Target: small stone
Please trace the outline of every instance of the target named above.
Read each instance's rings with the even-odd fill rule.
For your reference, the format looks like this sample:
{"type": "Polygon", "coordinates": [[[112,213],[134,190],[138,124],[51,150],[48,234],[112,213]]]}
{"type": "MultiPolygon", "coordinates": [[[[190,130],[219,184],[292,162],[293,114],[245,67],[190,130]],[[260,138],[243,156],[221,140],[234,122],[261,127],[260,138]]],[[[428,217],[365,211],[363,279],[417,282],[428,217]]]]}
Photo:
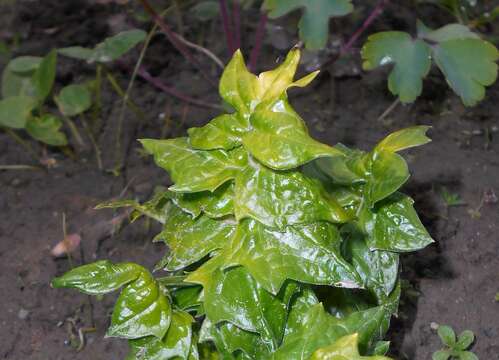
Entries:
{"type": "Polygon", "coordinates": [[[431,322],[430,324],[430,328],[433,330],[437,330],[439,326],[439,324],[435,322],[431,322]]]}
{"type": "Polygon", "coordinates": [[[21,320],[26,320],[28,317],[30,313],[29,311],[23,308],[21,308],[18,313],[18,318],[21,320]]]}

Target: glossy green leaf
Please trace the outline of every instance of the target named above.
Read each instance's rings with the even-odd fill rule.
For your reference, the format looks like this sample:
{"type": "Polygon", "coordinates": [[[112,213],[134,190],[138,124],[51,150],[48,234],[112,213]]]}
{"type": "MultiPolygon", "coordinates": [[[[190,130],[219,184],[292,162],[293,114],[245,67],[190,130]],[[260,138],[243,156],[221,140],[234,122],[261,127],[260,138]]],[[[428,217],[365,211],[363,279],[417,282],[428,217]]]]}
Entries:
{"type": "Polygon", "coordinates": [[[62,121],[58,118],[51,114],[45,114],[40,117],[33,117],[29,118],[26,124],[26,130],[30,136],[46,144],[54,146],[62,146],[67,145],[67,140],[66,136],[63,132],[59,131],[62,126],[62,121]]]}
{"type": "Polygon", "coordinates": [[[298,49],[293,49],[288,54],[284,62],[275,69],[262,73],[258,76],[249,72],[245,64],[242,54],[239,50],[234,53],[233,57],[227,66],[223,74],[220,82],[219,91],[222,98],[235,109],[239,116],[248,119],[251,114],[260,103],[264,102],[269,105],[282,96],[285,96],[286,90],[292,87],[303,87],[312,81],[318,72],[312,73],[296,81],[293,80],[300,58],[300,53],[298,49]]]}
{"type": "MultiPolygon", "coordinates": [[[[180,309],[187,311],[191,311],[199,308],[202,304],[201,296],[202,288],[201,286],[186,286],[184,287],[178,288],[171,291],[172,298],[175,305],[180,309]]],[[[199,310],[198,313],[199,316],[199,310]]]]}
{"type": "Polygon", "coordinates": [[[206,191],[191,193],[175,194],[173,198],[174,203],[184,211],[188,213],[193,217],[197,217],[202,213],[203,213],[212,218],[220,218],[234,213],[233,199],[234,197],[234,183],[229,181],[223,184],[213,191],[214,192],[206,191]]]}
{"type": "Polygon", "coordinates": [[[188,192],[213,191],[226,182],[234,178],[246,165],[246,154],[243,149],[238,149],[228,152],[221,150],[206,151],[194,150],[190,146],[187,138],[176,138],[178,139],[162,140],[144,139],[140,140],[146,151],[153,155],[157,165],[168,171],[175,184],[170,189],[177,192],[188,192]]]}
{"type": "Polygon", "coordinates": [[[496,63],[499,59],[499,51],[491,44],[485,41],[478,39],[459,39],[442,42],[433,48],[433,56],[437,65],[446,77],[447,81],[454,91],[459,95],[466,106],[472,106],[483,99],[485,95],[485,87],[493,84],[497,78],[498,67],[496,63]]]}
{"type": "Polygon", "coordinates": [[[303,320],[299,329],[284,338],[282,346],[273,354],[272,359],[276,360],[287,359],[306,360],[317,350],[333,343],[342,337],[349,334],[358,333],[360,346],[365,347],[374,339],[380,330],[380,326],[385,319],[388,313],[391,314],[391,309],[385,306],[375,307],[364,311],[356,312],[342,319],[337,318],[327,313],[321,303],[311,307],[307,312],[303,320]]]}
{"type": "MultiPolygon", "coordinates": [[[[169,202],[171,198],[171,194],[166,191],[157,191],[153,198],[143,204],[141,204],[134,200],[113,200],[101,203],[96,206],[95,209],[114,208],[130,207],[140,214],[150,217],[161,223],[165,223],[170,209],[169,202]]],[[[140,216],[138,215],[132,216],[132,220],[136,220],[140,216]]]]}
{"type": "Polygon", "coordinates": [[[473,342],[475,338],[475,337],[473,332],[469,330],[464,330],[458,337],[456,344],[456,348],[460,350],[465,350],[469,348],[473,342]]]}
{"type": "Polygon", "coordinates": [[[347,259],[350,259],[355,269],[362,279],[366,289],[370,290],[375,294],[379,304],[383,303],[389,296],[395,287],[398,279],[399,254],[392,252],[376,250],[371,250],[360,232],[353,227],[349,227],[344,231],[345,239],[343,248],[347,259]]]}
{"type": "Polygon", "coordinates": [[[407,103],[413,102],[422,92],[422,80],[429,72],[431,65],[430,47],[420,39],[412,39],[410,35],[403,32],[391,31],[389,32],[382,32],[369,36],[367,43],[362,47],[363,69],[370,70],[383,65],[394,64],[394,67],[389,76],[388,81],[389,90],[395,95],[397,95],[402,102],[407,103]]]}
{"type": "Polygon", "coordinates": [[[181,269],[201,259],[215,250],[225,247],[229,242],[236,229],[236,225],[234,219],[214,220],[204,215],[194,219],[177,207],[173,207],[171,210],[162,232],[156,236],[155,241],[164,241],[171,250],[159,265],[169,271],[173,271],[181,269]]]}
{"type": "Polygon", "coordinates": [[[62,114],[69,117],[78,115],[88,110],[92,106],[92,101],[90,92],[86,86],[77,84],[72,84],[63,88],[59,94],[54,98],[62,114]]]}
{"type": "Polygon", "coordinates": [[[269,351],[264,343],[258,334],[243,330],[228,322],[221,323],[215,326],[210,320],[209,318],[205,318],[200,332],[200,342],[205,342],[210,341],[214,343],[221,354],[230,358],[238,352],[242,353],[242,359],[254,359],[267,358],[269,355],[269,351]]]}
{"type": "Polygon", "coordinates": [[[75,288],[84,293],[92,295],[98,295],[107,293],[124,287],[114,307],[110,326],[107,332],[107,336],[120,337],[130,339],[140,338],[146,336],[155,336],[161,340],[168,330],[171,318],[171,308],[168,300],[158,282],[152,278],[151,274],[141,266],[131,263],[112,264],[107,259],[75,268],[60,277],[54,279],[50,284],[56,288],[75,288]]]}
{"type": "Polygon", "coordinates": [[[189,314],[183,311],[174,310],[172,313],[171,323],[167,333],[163,339],[159,339],[155,337],[147,337],[134,340],[130,340],[131,352],[130,358],[138,360],[166,360],[174,358],[187,360],[191,351],[192,335],[192,324],[194,320],[189,314]]]}
{"type": "Polygon", "coordinates": [[[307,223],[323,220],[333,222],[342,222],[348,220],[348,216],[334,199],[330,198],[318,182],[306,177],[299,171],[277,172],[255,163],[253,163],[240,173],[236,180],[234,206],[236,217],[239,220],[250,217],[268,226],[282,228],[287,225],[307,223]]]}
{"type": "Polygon", "coordinates": [[[74,288],[86,294],[93,295],[99,295],[108,293],[114,291],[127,284],[135,280],[139,276],[141,269],[138,265],[131,263],[125,263],[113,264],[107,260],[103,260],[93,263],[81,266],[71,270],[60,277],[54,279],[50,284],[55,288],[74,288]]]}
{"type": "Polygon", "coordinates": [[[13,96],[15,97],[10,97],[0,100],[0,126],[18,129],[24,128],[31,114],[31,111],[36,107],[36,102],[33,98],[24,96],[13,96]]]}
{"type": "Polygon", "coordinates": [[[310,137],[303,121],[298,114],[294,111],[286,100],[282,99],[270,106],[255,110],[250,119],[252,127],[252,131],[244,135],[243,140],[244,147],[257,159],[265,165],[273,169],[284,170],[295,168],[319,157],[343,155],[337,149],[318,142],[310,137]]]}
{"type": "Polygon", "coordinates": [[[345,336],[340,338],[335,342],[333,344],[315,351],[310,358],[310,360],[381,360],[390,360],[390,358],[383,356],[360,356],[358,349],[358,334],[356,333],[354,334],[345,336]]]}
{"type": "Polygon", "coordinates": [[[339,249],[341,240],[338,232],[334,225],[326,223],[318,223],[302,226],[288,227],[282,232],[268,228],[254,220],[243,220],[238,227],[230,248],[230,265],[239,264],[244,266],[256,280],[260,284],[270,292],[277,294],[285,280],[292,279],[301,282],[322,285],[331,285],[352,288],[361,286],[361,280],[353,267],[341,257],[339,249]]]}
{"type": "Polygon", "coordinates": [[[247,331],[259,333],[269,350],[275,350],[278,345],[283,334],[286,317],[287,304],[268,292],[254,280],[244,267],[237,267],[224,271],[220,269],[224,261],[223,257],[219,255],[206,263],[188,276],[187,281],[202,284],[204,289],[204,304],[207,317],[215,324],[226,321],[230,322],[242,329],[247,331]]]}
{"type": "Polygon", "coordinates": [[[319,302],[313,290],[307,287],[300,288],[300,290],[292,300],[290,304],[290,309],[289,314],[287,320],[285,331],[285,337],[287,337],[298,332],[302,329],[303,323],[307,316],[308,310],[319,303],[319,302]]]}
{"type": "Polygon", "coordinates": [[[347,15],[353,11],[353,6],[351,0],[317,0],[313,1],[299,0],[266,0],[264,4],[267,10],[270,10],[269,15],[272,18],[280,17],[299,8],[303,8],[303,14],[298,25],[300,37],[305,43],[307,48],[312,49],[316,49],[325,48],[329,33],[329,18],[347,15]]]}
{"type": "Polygon", "coordinates": [[[418,217],[413,207],[413,200],[409,197],[400,193],[396,193],[379,204],[372,210],[364,210],[360,217],[359,222],[366,233],[369,247],[373,249],[402,252],[419,250],[434,242],[424,227],[418,217]]]}
{"type": "Polygon", "coordinates": [[[451,355],[451,351],[447,350],[440,350],[435,352],[434,352],[432,356],[432,360],[447,360],[449,359],[451,355]]]}
{"type": "Polygon", "coordinates": [[[24,74],[30,74],[34,72],[39,66],[42,59],[41,57],[33,56],[21,56],[15,58],[11,60],[7,66],[9,67],[10,71],[17,73],[24,74]]]}
{"type": "Polygon", "coordinates": [[[242,135],[249,130],[249,124],[247,119],[236,114],[225,114],[215,118],[203,127],[191,128],[188,131],[191,146],[196,149],[207,150],[219,149],[230,150],[242,144],[242,135]]]}
{"type": "Polygon", "coordinates": [[[352,185],[366,182],[366,177],[364,173],[356,171],[356,163],[360,161],[363,155],[363,152],[358,150],[352,150],[341,144],[334,146],[345,155],[343,156],[337,156],[320,158],[310,164],[317,170],[326,175],[336,184],[343,185],[352,185]]]}
{"type": "Polygon", "coordinates": [[[390,134],[386,137],[380,142],[378,144],[375,149],[377,151],[384,151],[397,152],[406,149],[422,145],[431,142],[431,139],[426,136],[426,132],[431,128],[428,126],[415,126],[400,130],[390,134]]]}
{"type": "Polygon", "coordinates": [[[33,83],[36,90],[36,96],[39,101],[43,102],[50,93],[52,89],[55,79],[56,74],[57,54],[57,50],[52,50],[42,59],[33,75],[33,83]]]}
{"type": "Polygon", "coordinates": [[[145,31],[137,29],[133,29],[131,30],[123,31],[111,37],[107,38],[102,42],[98,44],[92,49],[85,48],[78,46],[60,49],[59,52],[62,55],[82,60],[85,60],[90,63],[97,62],[105,63],[118,59],[141,42],[145,40],[147,34],[145,31]]]}
{"type": "Polygon", "coordinates": [[[443,343],[444,344],[450,347],[454,347],[456,344],[456,336],[454,331],[450,326],[444,325],[439,325],[437,331],[439,336],[443,343]]]}
{"type": "Polygon", "coordinates": [[[142,271],[136,280],[124,287],[118,298],[113,311],[111,323],[106,335],[110,337],[118,337],[130,339],[135,339],[146,336],[156,336],[159,340],[163,338],[169,327],[171,319],[171,306],[161,287],[147,271],[142,271]]]}

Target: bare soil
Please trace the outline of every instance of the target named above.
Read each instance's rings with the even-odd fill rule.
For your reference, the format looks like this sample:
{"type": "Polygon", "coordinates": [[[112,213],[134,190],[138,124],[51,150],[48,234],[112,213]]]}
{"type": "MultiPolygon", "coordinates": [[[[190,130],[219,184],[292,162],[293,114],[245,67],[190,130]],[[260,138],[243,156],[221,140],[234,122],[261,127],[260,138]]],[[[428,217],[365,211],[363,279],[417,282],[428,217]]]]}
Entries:
{"type": "MultiPolygon", "coordinates": [[[[330,66],[307,90],[291,91],[291,102],[308,123],[311,132],[317,139],[330,144],[340,142],[367,150],[390,131],[418,124],[432,125],[432,144],[405,153],[413,176],[403,190],[415,198],[417,210],[436,242],[423,251],[403,256],[404,293],[399,317],[393,320],[390,337],[393,341],[391,353],[397,359],[428,360],[441,345],[430,323],[451,324],[458,332],[469,328],[478,336],[473,351],[483,360],[499,359],[499,303],[494,299],[499,290],[499,205],[495,196],[499,194],[499,82],[488,90],[486,100],[474,108],[465,109],[436,71],[426,80],[423,96],[413,106],[400,106],[382,121],[376,119],[394,100],[387,91],[384,71],[361,73],[358,54],[330,66]],[[447,208],[441,195],[442,187],[462,198],[466,205],[447,208]]],[[[142,120],[128,110],[124,119],[120,154],[125,164],[118,175],[98,170],[92,148],[76,151],[74,159],[56,149],[43,149],[32,141],[32,146],[56,165],[48,170],[0,171],[0,330],[0,358],[18,360],[123,359],[127,350],[126,341],[103,339],[114,300],[113,296],[92,300],[75,292],[51,289],[48,282],[74,265],[105,258],[115,261],[135,261],[150,267],[161,258],[165,249],[149,242],[157,230],[157,225],[143,221],[126,227],[126,214],[121,211],[97,211],[92,208],[101,201],[120,196],[143,200],[151,194],[155,186],[168,184],[169,178],[140,152],[136,138],[181,136],[189,127],[203,123],[215,116],[217,111],[191,106],[159,91],[138,80],[132,92],[133,99],[146,115],[142,120]],[[82,238],[81,247],[68,259],[53,259],[49,250],[63,238],[62,214],[66,217],[68,233],[79,233],[82,238]],[[85,346],[78,352],[74,347],[79,344],[77,330],[92,327],[97,331],[86,334],[85,346]]],[[[14,55],[44,55],[50,48],[74,45],[91,46],[124,26],[147,26],[122,16],[134,7],[114,4],[100,5],[95,1],[17,0],[0,4],[0,39],[7,40],[17,36],[21,39],[14,55]]],[[[190,95],[215,103],[219,101],[216,90],[179,56],[163,37],[158,36],[151,45],[145,63],[152,73],[190,95]]],[[[99,145],[103,152],[104,167],[109,170],[115,166],[116,135],[121,102],[107,84],[103,93],[102,125],[97,124],[99,145]]],[[[185,17],[184,32],[194,41],[201,42],[225,59],[226,55],[219,23],[200,25],[185,17]]],[[[370,31],[392,28],[410,31],[415,27],[410,0],[389,6],[370,31]]],[[[61,57],[56,86],[92,78],[93,68],[61,57]]],[[[33,159],[5,133],[0,133],[0,164],[34,164],[33,159]]],[[[354,16],[350,21],[338,20],[332,28],[339,36],[351,34],[366,12],[354,16]]],[[[261,68],[269,67],[284,54],[266,42],[260,64],[261,68]]],[[[436,23],[446,21],[439,11],[431,9],[421,13],[436,23]]],[[[110,67],[125,88],[130,74],[110,67]]],[[[249,26],[245,37],[247,54],[253,37],[253,28],[249,26]]],[[[488,36],[498,38],[499,25],[486,28],[488,36]]],[[[255,24],[256,14],[250,12],[247,22],[255,24]]],[[[359,9],[371,7],[374,2],[369,1],[359,9]]],[[[208,74],[217,76],[215,69],[210,67],[208,74]]],[[[129,55],[132,64],[138,53],[129,55]]],[[[284,33],[276,42],[291,35],[284,33]]],[[[0,69],[7,59],[1,58],[0,69]]]]}

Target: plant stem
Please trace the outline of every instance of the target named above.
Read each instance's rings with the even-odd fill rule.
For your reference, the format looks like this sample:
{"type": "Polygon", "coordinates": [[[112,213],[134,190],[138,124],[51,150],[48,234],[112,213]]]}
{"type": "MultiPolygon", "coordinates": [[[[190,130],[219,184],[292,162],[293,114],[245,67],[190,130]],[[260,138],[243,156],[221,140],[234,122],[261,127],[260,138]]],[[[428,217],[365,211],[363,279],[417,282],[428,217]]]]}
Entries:
{"type": "Polygon", "coordinates": [[[0,165],[0,170],[44,170],[41,168],[36,166],[28,165],[24,165],[21,164],[17,165],[0,165]]]}
{"type": "Polygon", "coordinates": [[[174,33],[171,29],[156,11],[152,7],[147,0],[140,0],[144,8],[150,15],[158,25],[165,34],[174,47],[184,56],[187,61],[195,66],[200,71],[202,75],[209,83],[215,87],[217,87],[217,85],[212,78],[210,78],[201,65],[192,55],[186,46],[178,39],[178,35],[174,33]]]}
{"type": "Polygon", "coordinates": [[[23,147],[24,147],[27,152],[36,160],[38,161],[39,157],[39,156],[29,143],[24,140],[12,130],[8,128],[4,128],[4,131],[19,144],[23,147]]]}
{"type": "Polygon", "coordinates": [[[235,50],[234,43],[234,35],[232,31],[226,0],[219,0],[220,11],[221,15],[224,32],[225,33],[227,46],[228,56],[231,57],[235,50]]]}
{"type": "Polygon", "coordinates": [[[104,169],[103,168],[101,157],[101,152],[96,140],[83,114],[80,114],[80,121],[81,121],[84,128],[94,148],[95,153],[96,155],[96,159],[99,171],[100,170],[104,169]]]}
{"type": "Polygon", "coordinates": [[[179,99],[197,106],[210,108],[220,110],[224,108],[217,104],[210,103],[200,100],[195,99],[191,97],[180,92],[172,87],[169,86],[162,82],[161,80],[154,77],[146,70],[142,66],[138,70],[138,75],[143,79],[162,91],[178,98],[179,99]]]}
{"type": "Polygon", "coordinates": [[[233,8],[232,12],[234,29],[234,46],[236,50],[241,48],[241,24],[240,9],[240,5],[239,0],[234,0],[233,4],[233,8]]]}
{"type": "MultiPolygon", "coordinates": [[[[107,71],[106,72],[106,77],[113,89],[120,97],[124,98],[125,96],[125,92],[119,84],[114,76],[111,72],[107,71]]],[[[126,99],[126,103],[131,110],[142,120],[146,117],[145,116],[141,109],[130,99],[126,99]]]]}
{"type": "Polygon", "coordinates": [[[379,116],[377,120],[380,121],[384,120],[400,103],[400,99],[398,98],[396,99],[395,99],[393,103],[379,116]]]}
{"type": "Polygon", "coordinates": [[[347,42],[343,45],[338,53],[333,56],[323,64],[320,67],[324,67],[332,64],[338,60],[342,56],[351,50],[352,47],[358,39],[369,27],[379,15],[381,15],[384,9],[388,4],[391,0],[379,0],[375,7],[370,14],[363,23],[360,28],[357,29],[347,42]]]}
{"type": "Polygon", "coordinates": [[[260,17],[259,23],[255,34],[254,45],[250,55],[250,59],[248,67],[249,67],[250,71],[254,71],[260,54],[264,36],[265,32],[266,25],[268,18],[266,14],[262,13],[260,17]]]}
{"type": "Polygon", "coordinates": [[[102,64],[97,63],[96,68],[95,91],[95,104],[93,109],[92,120],[93,120],[92,127],[97,131],[100,127],[100,114],[102,107],[102,100],[101,96],[102,88],[102,64]]]}
{"type": "Polygon", "coordinates": [[[63,119],[65,120],[73,136],[77,142],[81,147],[86,147],[86,144],[80,134],[77,128],[72,120],[68,117],[62,114],[63,119]]]}

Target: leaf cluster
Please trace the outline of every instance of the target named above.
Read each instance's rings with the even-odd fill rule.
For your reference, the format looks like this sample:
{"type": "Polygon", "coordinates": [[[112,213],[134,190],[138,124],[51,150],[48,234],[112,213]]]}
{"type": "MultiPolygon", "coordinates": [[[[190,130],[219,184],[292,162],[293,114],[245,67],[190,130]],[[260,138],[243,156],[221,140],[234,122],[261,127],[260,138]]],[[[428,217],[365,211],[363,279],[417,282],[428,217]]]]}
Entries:
{"type": "Polygon", "coordinates": [[[454,330],[450,326],[444,325],[439,325],[437,331],[440,338],[445,347],[445,348],[435,352],[432,356],[432,360],[446,360],[450,359],[471,360],[478,360],[478,357],[472,352],[466,350],[471,346],[474,341],[475,337],[473,332],[469,330],[464,330],[457,338],[454,330]]]}
{"type": "Polygon", "coordinates": [[[166,140],[142,139],[141,143],[157,164],[168,172],[174,184],[167,190],[158,191],[152,199],[142,204],[128,200],[103,204],[99,207],[133,207],[133,220],[144,215],[159,221],[164,227],[154,240],[164,242],[170,249],[156,268],[168,271],[169,276],[154,280],[147,271],[137,265],[100,262],[75,269],[53,281],[54,287],[74,287],[86,293],[102,293],[124,286],[114,311],[109,335],[130,339],[131,352],[128,359],[211,358],[234,359],[383,359],[390,344],[383,340],[392,315],[397,311],[400,289],[398,270],[400,253],[418,250],[433,242],[414,211],[412,199],[398,191],[409,177],[407,164],[398,151],[427,143],[426,127],[420,126],[395,132],[382,140],[369,152],[320,143],[309,135],[304,121],[288,102],[287,89],[309,85],[317,73],[294,80],[300,57],[299,50],[293,49],[276,69],[255,75],[248,71],[241,53],[237,51],[223,73],[220,83],[220,95],[235,111],[216,117],[204,126],[189,129],[187,137],[166,140]]]}
{"type": "Polygon", "coordinates": [[[74,47],[51,50],[45,57],[27,56],[22,56],[12,59],[6,66],[3,72],[1,85],[2,95],[0,102],[0,127],[12,129],[23,129],[33,138],[48,145],[57,146],[67,145],[67,136],[60,130],[63,124],[61,117],[66,119],[80,115],[89,109],[92,105],[92,84],[69,84],[52,97],[60,114],[47,111],[46,106],[49,98],[52,93],[56,76],[57,58],[59,54],[92,62],[105,62],[115,60],[132,48],[139,42],[144,40],[146,34],[141,30],[130,30],[118,34],[97,45],[94,49],[87,49],[80,47],[74,47]]]}

